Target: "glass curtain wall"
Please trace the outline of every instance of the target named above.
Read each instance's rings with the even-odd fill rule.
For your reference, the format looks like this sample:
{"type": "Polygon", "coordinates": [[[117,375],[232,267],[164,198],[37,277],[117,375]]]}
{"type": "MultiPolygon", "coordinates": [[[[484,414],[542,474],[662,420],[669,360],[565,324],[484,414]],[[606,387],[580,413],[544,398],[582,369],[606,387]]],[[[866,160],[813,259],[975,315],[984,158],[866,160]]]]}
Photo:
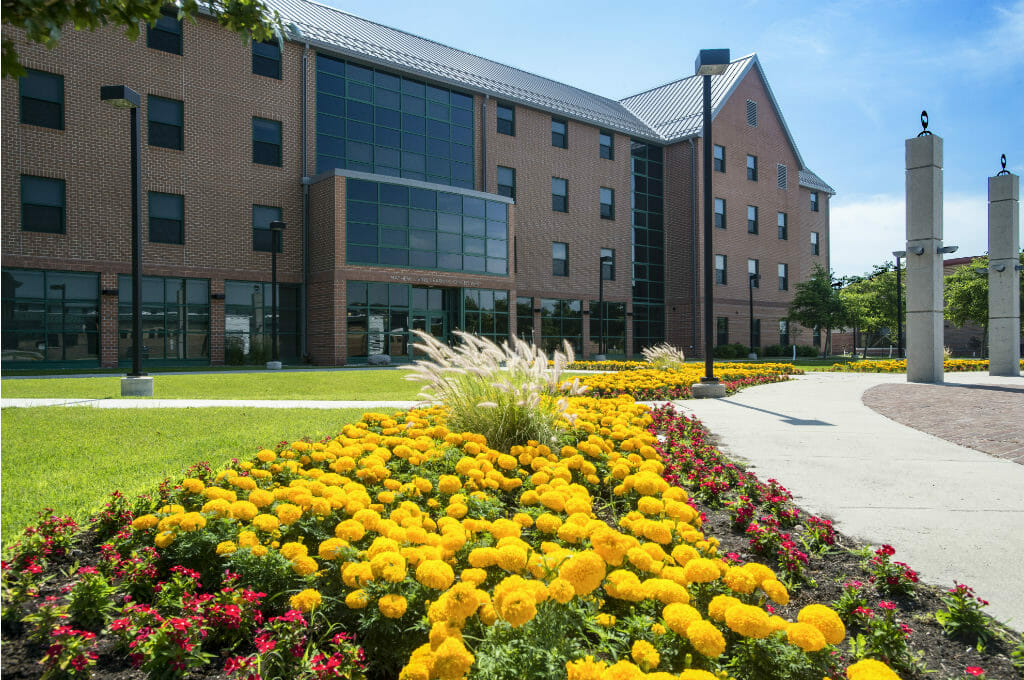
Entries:
{"type": "MultiPolygon", "coordinates": [[[[272,284],[267,282],[241,281],[225,281],[225,363],[233,365],[250,363],[259,365],[269,361],[272,355],[273,327],[273,313],[272,284]]],[[[301,334],[299,323],[299,286],[278,283],[278,339],[279,355],[284,362],[300,358],[301,334]]]]}
{"type": "Polygon", "coordinates": [[[541,299],[541,348],[550,355],[554,350],[562,350],[563,340],[568,341],[578,356],[582,356],[582,309],[580,300],[558,299],[541,299]]]}
{"type": "MultiPolygon", "coordinates": [[[[145,360],[166,363],[188,362],[197,363],[210,363],[210,327],[209,280],[145,276],[142,280],[142,298],[141,303],[143,344],[141,357],[145,360]]],[[[119,295],[118,300],[119,330],[118,355],[120,364],[129,364],[132,357],[132,276],[119,274],[118,281],[119,295]]]]}
{"type": "MultiPolygon", "coordinates": [[[[604,332],[605,353],[610,356],[625,357],[626,341],[626,304],[621,302],[609,302],[605,301],[604,332]]],[[[590,304],[590,339],[594,354],[598,353],[601,334],[601,310],[599,302],[593,301],[590,304]]]]}
{"type": "Polygon", "coordinates": [[[633,354],[638,355],[642,349],[665,341],[664,235],[664,173],[662,148],[633,140],[631,144],[632,181],[633,311],[633,354]]]}

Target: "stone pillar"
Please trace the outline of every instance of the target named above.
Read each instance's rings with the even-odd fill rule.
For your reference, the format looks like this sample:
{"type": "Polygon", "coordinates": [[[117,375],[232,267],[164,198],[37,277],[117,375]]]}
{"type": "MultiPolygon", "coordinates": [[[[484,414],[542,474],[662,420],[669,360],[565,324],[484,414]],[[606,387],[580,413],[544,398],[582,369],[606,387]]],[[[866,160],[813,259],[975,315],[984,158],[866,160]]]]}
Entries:
{"type": "Polygon", "coordinates": [[[906,140],[906,281],[907,311],[906,315],[907,359],[907,381],[918,383],[942,383],[944,379],[943,332],[943,256],[937,250],[942,246],[943,230],[943,182],[942,178],[943,142],[939,136],[929,134],[906,140]]]}
{"type": "Polygon", "coordinates": [[[1020,300],[1019,273],[1016,267],[1019,263],[1020,242],[1019,233],[1019,176],[1008,172],[988,178],[989,205],[988,216],[989,276],[989,375],[1020,376],[1020,300]]]}

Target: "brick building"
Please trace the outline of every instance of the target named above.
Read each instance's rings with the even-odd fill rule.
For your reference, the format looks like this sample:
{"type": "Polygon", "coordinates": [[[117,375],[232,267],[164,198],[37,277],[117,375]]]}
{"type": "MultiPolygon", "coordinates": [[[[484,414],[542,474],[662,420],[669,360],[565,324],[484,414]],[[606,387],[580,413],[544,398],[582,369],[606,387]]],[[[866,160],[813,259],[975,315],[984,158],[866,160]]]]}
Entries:
{"type": "MultiPolygon", "coordinates": [[[[271,328],[270,221],[286,222],[278,259],[281,358],[327,365],[365,362],[373,353],[412,358],[409,329],[423,329],[443,339],[459,328],[500,340],[515,333],[550,349],[568,339],[582,356],[596,355],[603,335],[608,356],[637,356],[641,348],[666,341],[701,355],[701,78],[691,76],[617,102],[304,0],[275,0],[286,27],[283,44],[245,43],[206,16],[194,23],[165,16],[133,43],[117,29],[65,33],[57,49],[48,50],[7,29],[30,75],[2,82],[2,349],[5,368],[34,365],[127,366],[131,353],[129,115],[100,102],[101,85],[127,85],[142,95],[143,355],[148,363],[216,365],[265,358],[271,328]]],[[[795,285],[818,263],[828,267],[830,187],[805,166],[755,55],[747,55],[714,78],[716,325],[718,342],[748,342],[748,271],[761,275],[754,293],[755,346],[789,342],[791,333],[781,321],[795,285]]]]}

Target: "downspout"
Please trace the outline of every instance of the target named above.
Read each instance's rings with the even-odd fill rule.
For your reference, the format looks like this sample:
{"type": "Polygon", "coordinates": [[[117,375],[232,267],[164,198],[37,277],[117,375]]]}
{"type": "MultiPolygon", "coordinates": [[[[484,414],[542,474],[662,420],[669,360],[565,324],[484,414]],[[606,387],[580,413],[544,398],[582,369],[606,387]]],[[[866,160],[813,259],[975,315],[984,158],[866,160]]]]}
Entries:
{"type": "Polygon", "coordinates": [[[692,283],[693,297],[692,314],[693,348],[695,353],[699,345],[699,335],[697,323],[699,317],[698,308],[699,296],[697,284],[698,280],[697,263],[697,233],[698,229],[697,206],[697,186],[695,153],[695,146],[692,136],[689,140],[691,151],[691,184],[692,242],[692,283]]]}
{"type": "Polygon", "coordinates": [[[482,168],[481,174],[482,178],[481,185],[483,192],[487,192],[487,113],[487,103],[489,100],[489,94],[485,94],[482,104],[481,140],[481,154],[482,168]]]}
{"type": "MultiPolygon", "coordinates": [[[[301,124],[302,202],[302,283],[300,287],[300,309],[301,313],[300,326],[302,330],[301,339],[301,358],[307,361],[309,356],[308,341],[309,330],[308,325],[308,317],[309,251],[309,193],[310,187],[307,180],[308,160],[308,128],[307,124],[308,112],[308,73],[310,46],[309,42],[305,42],[302,60],[302,70],[301,83],[302,91],[301,114],[302,118],[301,124]]],[[[293,23],[292,28],[301,38],[301,33],[293,23]]]]}

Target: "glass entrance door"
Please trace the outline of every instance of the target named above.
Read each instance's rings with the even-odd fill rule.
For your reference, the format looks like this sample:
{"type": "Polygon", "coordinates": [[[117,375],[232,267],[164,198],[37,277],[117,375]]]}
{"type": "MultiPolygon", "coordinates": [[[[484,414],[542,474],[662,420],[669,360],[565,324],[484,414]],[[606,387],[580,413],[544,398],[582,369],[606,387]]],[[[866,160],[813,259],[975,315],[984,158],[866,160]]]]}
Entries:
{"type": "MultiPolygon", "coordinates": [[[[447,316],[444,309],[445,289],[413,286],[411,302],[411,329],[425,331],[441,342],[448,342],[449,326],[447,316]]],[[[423,352],[414,347],[412,353],[414,357],[423,356],[423,352]]],[[[416,342],[415,338],[411,337],[409,342],[416,342]]]]}

